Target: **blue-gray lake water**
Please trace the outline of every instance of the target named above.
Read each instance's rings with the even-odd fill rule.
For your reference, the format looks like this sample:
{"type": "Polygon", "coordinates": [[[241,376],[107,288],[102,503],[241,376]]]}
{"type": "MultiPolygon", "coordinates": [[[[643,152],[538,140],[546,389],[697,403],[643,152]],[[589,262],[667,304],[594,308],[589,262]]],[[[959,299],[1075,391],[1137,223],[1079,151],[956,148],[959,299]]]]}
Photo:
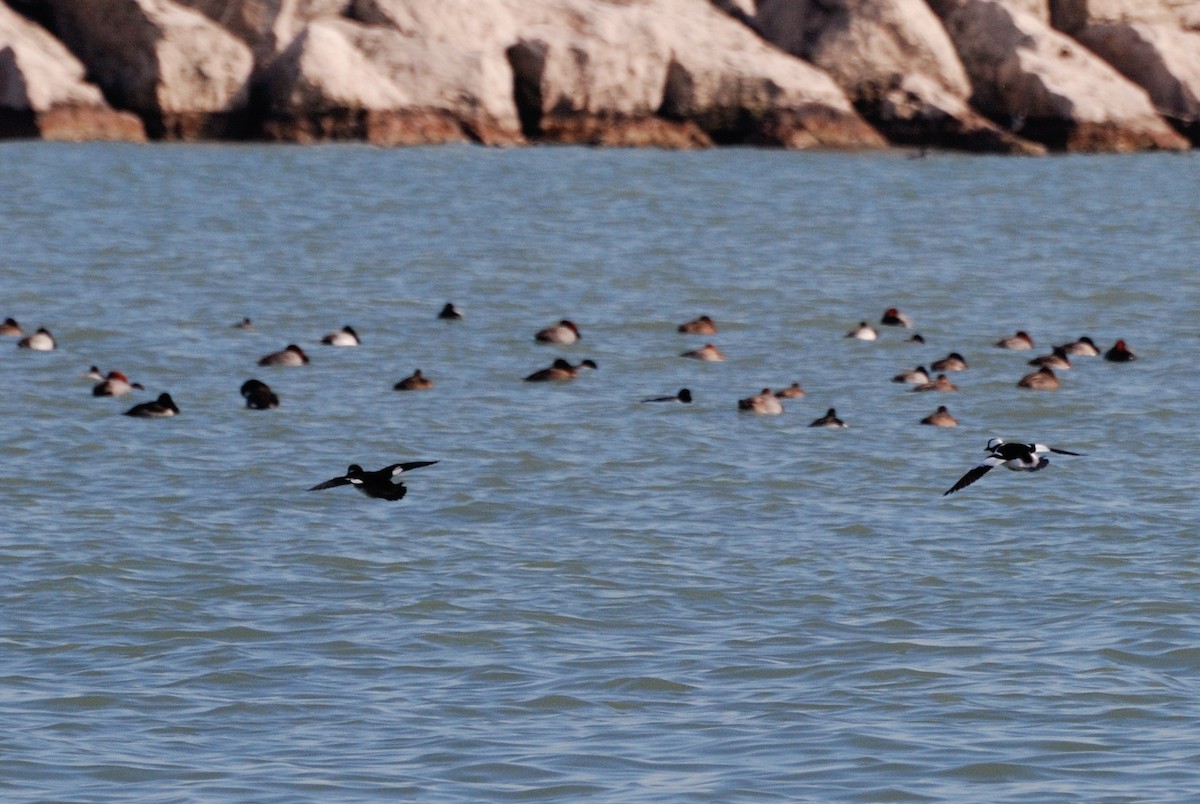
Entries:
{"type": "Polygon", "coordinates": [[[1028,159],[728,150],[693,153],[573,149],[151,146],[0,144],[0,315],[52,331],[60,348],[36,353],[0,340],[0,568],[0,797],[7,801],[563,800],[1177,801],[1200,798],[1200,452],[1196,445],[1200,390],[1200,154],[1028,159]],[[1130,364],[1078,356],[1054,393],[1017,389],[1028,359],[1086,334],[1106,350],[1120,337],[1139,357],[1130,364]],[[941,494],[981,459],[992,435],[1073,450],[1036,474],[996,470],[949,498],[941,494]],[[306,491],[356,462],[369,469],[411,459],[439,462],[411,473],[402,502],[369,499],[351,487],[306,491]],[[916,393],[890,376],[956,351],[969,361],[954,393],[916,393]],[[808,393],[775,418],[739,414],[737,399],[798,381],[808,393]],[[121,371],[146,388],[122,399],[92,397],[88,366],[121,371]],[[599,364],[572,382],[540,385],[521,378],[560,357],[599,364]],[[873,343],[843,337],[893,305],[915,319],[914,331],[883,327],[873,343]],[[121,412],[166,390],[183,412],[168,420],[125,417],[121,412]],[[247,411],[237,390],[254,376],[281,396],[278,410],[247,411]],[[535,344],[532,333],[567,317],[584,335],[574,346],[535,344]],[[302,368],[259,368],[256,359],[294,342],[312,357],[302,368]],[[363,337],[359,348],[321,346],[321,335],[349,324],[363,337]],[[418,367],[436,383],[433,391],[400,393],[391,386],[418,367]],[[716,336],[679,335],[676,326],[703,313],[718,322],[716,336]],[[962,422],[952,430],[917,423],[942,403],[962,422]],[[719,364],[679,357],[709,340],[729,357],[719,364]],[[1036,340],[1030,353],[992,346],[1021,328],[1036,340]],[[807,427],[830,406],[850,425],[842,431],[807,427]],[[693,405],[641,404],[687,386],[693,405]],[[453,324],[435,317],[448,300],[466,315],[453,324]]]}

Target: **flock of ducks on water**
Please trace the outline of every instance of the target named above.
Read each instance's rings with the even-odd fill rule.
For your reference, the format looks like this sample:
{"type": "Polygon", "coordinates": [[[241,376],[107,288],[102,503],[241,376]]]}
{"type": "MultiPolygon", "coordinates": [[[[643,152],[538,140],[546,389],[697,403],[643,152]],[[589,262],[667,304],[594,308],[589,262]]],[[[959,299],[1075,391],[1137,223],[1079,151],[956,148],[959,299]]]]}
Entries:
{"type": "MultiPolygon", "coordinates": [[[[987,457],[954,485],[946,495],[967,487],[996,465],[1020,471],[1036,471],[1048,465],[1047,453],[1079,455],[1040,444],[1014,444],[995,437],[986,447],[987,457]]],[[[352,463],[345,474],[316,485],[310,491],[351,484],[368,496],[399,501],[407,491],[399,478],[404,472],[438,463],[430,460],[394,464],[372,472],[352,463]]],[[[1027,361],[1037,369],[1022,376],[1016,384],[1020,388],[1043,391],[1059,389],[1061,381],[1055,372],[1071,369],[1071,358],[1101,356],[1101,349],[1086,335],[1074,341],[1053,347],[1050,353],[1027,361]]],[[[894,375],[892,381],[911,385],[914,392],[953,392],[959,389],[946,375],[968,370],[967,360],[956,351],[941,359],[894,375]]],[[[738,410],[755,415],[778,415],[784,412],[782,400],[803,397],[806,393],[797,381],[782,389],[764,388],[757,394],[738,400],[738,410]]],[[[145,388],[119,371],[101,372],[93,365],[86,376],[97,381],[91,390],[94,396],[120,397],[145,388]]],[[[527,382],[557,382],[575,380],[582,372],[598,369],[594,360],[585,359],[575,365],[560,357],[549,366],[523,377],[527,382]]],[[[12,317],[0,322],[0,336],[18,337],[18,348],[49,352],[58,346],[51,332],[43,327],[28,335],[12,317]]],[[[249,378],[239,389],[248,409],[266,410],[280,406],[279,396],[263,381],[249,378]]],[[[565,346],[577,343],[582,337],[579,327],[566,318],[533,334],[536,342],[565,346]]],[[[178,415],[181,411],[168,393],[162,393],[154,400],[134,405],[123,414],[143,418],[159,418],[178,415]]],[[[295,343],[259,358],[258,365],[266,367],[297,367],[309,364],[309,356],[295,343]]],[[[361,339],[350,325],[322,336],[321,344],[337,347],[361,346],[361,339]]],[[[706,314],[677,326],[679,333],[710,336],[719,333],[718,325],[706,314]]],[[[418,369],[392,386],[397,391],[431,390],[435,384],[418,369]]],[[[996,340],[995,348],[1020,351],[1034,350],[1034,341],[1026,331],[996,340]]],[[[701,347],[681,352],[680,357],[711,362],[727,360],[718,347],[710,342],[701,347]]],[[[960,423],[943,404],[919,423],[939,427],[954,427],[960,423]]],[[[1136,356],[1122,339],[1102,354],[1106,360],[1120,363],[1134,361],[1136,356]]],[[[887,309],[879,321],[883,326],[912,329],[912,320],[896,308],[887,309]]],[[[863,320],[844,337],[871,342],[879,338],[879,330],[863,320]]],[[[682,387],[675,395],[650,397],[641,402],[690,404],[693,400],[691,390],[682,387]]],[[[831,407],[826,414],[810,422],[810,427],[845,428],[846,424],[831,407]]],[[[446,321],[462,320],[463,314],[453,303],[446,303],[437,316],[446,321]]],[[[233,326],[250,331],[255,325],[246,317],[233,326]]],[[[921,334],[913,334],[907,341],[924,344],[921,334]]]]}

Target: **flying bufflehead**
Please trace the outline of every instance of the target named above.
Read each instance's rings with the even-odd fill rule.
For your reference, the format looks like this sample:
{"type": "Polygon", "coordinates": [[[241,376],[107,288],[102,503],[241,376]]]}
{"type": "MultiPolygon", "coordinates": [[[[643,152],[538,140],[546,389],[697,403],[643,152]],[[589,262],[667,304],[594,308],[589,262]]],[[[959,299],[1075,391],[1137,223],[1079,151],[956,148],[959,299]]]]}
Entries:
{"type": "Polygon", "coordinates": [[[398,478],[404,473],[414,469],[436,464],[438,461],[415,461],[395,464],[373,471],[365,471],[357,463],[349,466],[345,475],[333,478],[313,486],[310,491],[327,489],[344,485],[354,485],[363,493],[370,497],[394,501],[402,499],[407,492],[407,488],[398,478]]]}
{"type": "Polygon", "coordinates": [[[1049,447],[1042,444],[1008,443],[1001,438],[991,438],[985,449],[989,454],[980,464],[969,471],[941,496],[945,496],[969,486],[995,467],[1002,466],[1014,471],[1037,471],[1048,465],[1049,460],[1045,455],[1049,453],[1077,456],[1084,454],[1049,447]]]}

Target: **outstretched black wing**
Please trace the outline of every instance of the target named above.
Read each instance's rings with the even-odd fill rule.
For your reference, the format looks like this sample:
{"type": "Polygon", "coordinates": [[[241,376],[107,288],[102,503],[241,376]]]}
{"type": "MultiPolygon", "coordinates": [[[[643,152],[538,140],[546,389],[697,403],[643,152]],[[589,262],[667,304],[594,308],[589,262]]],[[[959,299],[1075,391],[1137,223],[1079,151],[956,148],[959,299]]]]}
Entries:
{"type": "Polygon", "coordinates": [[[942,495],[945,496],[962,489],[972,484],[982,477],[995,466],[999,465],[1003,463],[1003,459],[995,456],[991,456],[969,471],[962,477],[948,490],[942,495]]]}
{"type": "Polygon", "coordinates": [[[340,476],[320,483],[310,488],[309,491],[320,490],[351,484],[352,482],[348,477],[340,476]]]}
{"type": "Polygon", "coordinates": [[[1085,454],[1081,453],[1074,452],[1053,448],[1049,448],[1049,451],[1053,453],[1067,455],[1078,456],[1082,456],[1085,454]]]}
{"type": "Polygon", "coordinates": [[[411,470],[435,464],[439,461],[415,461],[413,462],[397,463],[384,468],[381,472],[394,477],[411,470]]]}

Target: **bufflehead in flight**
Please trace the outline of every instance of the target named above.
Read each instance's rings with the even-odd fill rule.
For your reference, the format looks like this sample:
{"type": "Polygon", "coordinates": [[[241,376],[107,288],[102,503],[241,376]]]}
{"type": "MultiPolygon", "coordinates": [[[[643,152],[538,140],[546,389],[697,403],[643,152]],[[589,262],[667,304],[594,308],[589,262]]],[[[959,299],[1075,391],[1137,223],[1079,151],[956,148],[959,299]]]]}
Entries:
{"type": "Polygon", "coordinates": [[[350,464],[345,475],[333,478],[313,486],[310,491],[327,489],[344,485],[354,485],[363,493],[370,497],[394,501],[402,499],[407,492],[407,488],[398,478],[404,473],[414,469],[436,464],[438,461],[416,461],[395,464],[373,471],[366,471],[356,464],[350,464]]]}
{"type": "Polygon", "coordinates": [[[948,495],[974,483],[994,467],[1002,466],[1015,471],[1037,471],[1048,465],[1049,460],[1045,455],[1049,453],[1078,456],[1083,454],[1049,447],[1042,444],[1008,443],[1001,438],[991,438],[985,449],[989,454],[979,465],[969,471],[941,496],[948,495]]]}

